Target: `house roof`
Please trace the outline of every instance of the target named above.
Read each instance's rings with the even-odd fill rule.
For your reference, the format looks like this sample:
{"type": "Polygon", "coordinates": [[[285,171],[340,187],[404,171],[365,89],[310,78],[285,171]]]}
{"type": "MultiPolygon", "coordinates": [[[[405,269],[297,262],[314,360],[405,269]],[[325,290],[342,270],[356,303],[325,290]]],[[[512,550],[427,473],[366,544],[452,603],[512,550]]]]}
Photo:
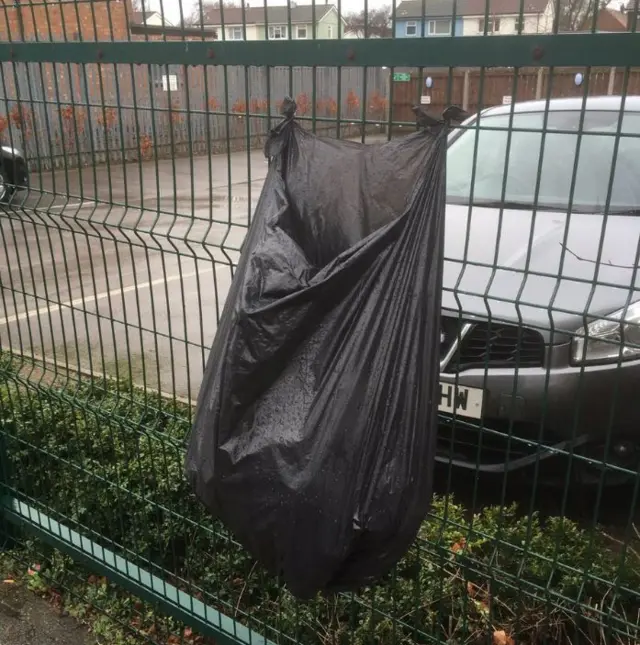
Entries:
{"type": "MultiPolygon", "coordinates": [[[[266,24],[264,7],[239,7],[224,8],[222,17],[219,7],[204,7],[203,14],[203,21],[205,25],[221,25],[223,16],[225,25],[234,25],[243,24],[243,11],[245,24],[266,24]]],[[[313,19],[313,5],[285,6],[268,6],[267,11],[268,24],[288,24],[290,9],[291,23],[311,23],[313,19]]],[[[333,5],[315,5],[315,18],[318,22],[333,9],[333,5]]]]}
{"type": "MultiPolygon", "coordinates": [[[[596,29],[600,32],[620,32],[629,30],[631,14],[613,9],[603,8],[598,11],[596,22],[596,29]]],[[[586,15],[580,30],[583,31],[591,31],[593,24],[593,17],[586,15]]]]}
{"type": "Polygon", "coordinates": [[[144,23],[150,18],[158,13],[154,11],[133,11],[132,16],[133,22],[140,24],[144,23]]]}
{"type": "MultiPolygon", "coordinates": [[[[454,12],[454,0],[411,0],[406,0],[398,5],[396,9],[396,19],[413,18],[419,18],[422,14],[424,7],[424,15],[429,17],[452,16],[454,12]]],[[[485,14],[486,0],[457,0],[455,10],[456,16],[481,16],[485,14]]],[[[519,14],[521,0],[489,0],[489,15],[519,14]]],[[[542,14],[548,5],[549,0],[524,0],[523,14],[542,14]]]]}
{"type": "Polygon", "coordinates": [[[601,9],[601,13],[605,12],[610,15],[613,21],[617,22],[626,30],[628,23],[628,15],[623,12],[608,8],[601,9]]]}

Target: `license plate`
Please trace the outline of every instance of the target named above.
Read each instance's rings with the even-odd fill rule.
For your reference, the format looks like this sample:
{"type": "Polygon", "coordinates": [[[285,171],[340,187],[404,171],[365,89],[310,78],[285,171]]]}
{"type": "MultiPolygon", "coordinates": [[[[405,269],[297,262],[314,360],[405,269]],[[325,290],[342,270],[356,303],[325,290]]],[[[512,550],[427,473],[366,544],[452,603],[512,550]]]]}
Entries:
{"type": "Polygon", "coordinates": [[[482,389],[465,387],[448,383],[440,382],[440,398],[438,411],[453,414],[455,411],[456,416],[473,418],[477,419],[481,418],[483,397],[484,393],[482,389]]]}

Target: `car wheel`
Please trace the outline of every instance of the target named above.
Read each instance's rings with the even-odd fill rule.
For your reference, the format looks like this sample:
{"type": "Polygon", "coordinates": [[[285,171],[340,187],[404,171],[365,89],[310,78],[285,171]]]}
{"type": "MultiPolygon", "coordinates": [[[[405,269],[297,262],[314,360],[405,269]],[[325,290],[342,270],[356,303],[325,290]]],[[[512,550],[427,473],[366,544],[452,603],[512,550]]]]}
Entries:
{"type": "Polygon", "coordinates": [[[6,171],[3,167],[0,167],[0,203],[8,203],[10,200],[16,188],[11,185],[11,181],[6,171]]]}

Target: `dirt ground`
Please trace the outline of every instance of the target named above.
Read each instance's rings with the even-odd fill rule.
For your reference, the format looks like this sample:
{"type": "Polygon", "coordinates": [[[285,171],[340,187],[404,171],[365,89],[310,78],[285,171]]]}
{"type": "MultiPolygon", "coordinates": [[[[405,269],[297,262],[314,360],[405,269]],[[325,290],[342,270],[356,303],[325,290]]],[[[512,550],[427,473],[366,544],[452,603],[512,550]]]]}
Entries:
{"type": "Polygon", "coordinates": [[[0,579],[0,645],[95,645],[96,641],[91,637],[86,628],[70,617],[63,617],[57,610],[44,600],[17,583],[13,584],[4,583],[0,579]]]}

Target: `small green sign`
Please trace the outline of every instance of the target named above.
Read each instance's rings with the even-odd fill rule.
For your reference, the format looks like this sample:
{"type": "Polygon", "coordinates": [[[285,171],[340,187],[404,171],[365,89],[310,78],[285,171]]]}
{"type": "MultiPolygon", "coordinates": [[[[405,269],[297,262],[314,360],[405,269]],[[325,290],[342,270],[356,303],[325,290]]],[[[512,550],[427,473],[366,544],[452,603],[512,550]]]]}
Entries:
{"type": "Polygon", "coordinates": [[[411,74],[409,73],[394,73],[393,78],[394,81],[405,82],[409,82],[411,79],[411,74]]]}

